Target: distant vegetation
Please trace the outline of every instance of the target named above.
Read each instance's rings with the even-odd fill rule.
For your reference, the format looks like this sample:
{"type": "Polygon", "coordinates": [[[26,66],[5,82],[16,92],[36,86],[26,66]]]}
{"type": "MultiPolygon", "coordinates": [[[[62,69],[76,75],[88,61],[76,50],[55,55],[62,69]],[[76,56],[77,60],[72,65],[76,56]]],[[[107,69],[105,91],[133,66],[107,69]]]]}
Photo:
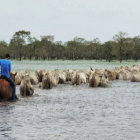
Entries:
{"type": "Polygon", "coordinates": [[[126,33],[124,32],[120,32],[114,36],[112,40],[103,43],[102,44],[98,38],[96,38],[90,41],[85,40],[84,38],[76,37],[73,40],[63,43],[60,41],[55,42],[54,40],[54,36],[41,36],[40,39],[34,38],[36,37],[31,37],[30,33],[31,32],[22,30],[22,31],[15,32],[10,41],[9,44],[4,41],[0,41],[0,55],[1,59],[3,57],[5,53],[10,53],[12,58],[18,60],[26,59],[43,60],[56,60],[60,59],[67,60],[74,60],[83,59],[92,60],[90,59],[100,60],[105,59],[105,60],[110,62],[112,60],[118,60],[122,63],[122,60],[129,60],[127,59],[139,60],[140,58],[140,36],[137,36],[133,38],[128,37],[126,33]]]}

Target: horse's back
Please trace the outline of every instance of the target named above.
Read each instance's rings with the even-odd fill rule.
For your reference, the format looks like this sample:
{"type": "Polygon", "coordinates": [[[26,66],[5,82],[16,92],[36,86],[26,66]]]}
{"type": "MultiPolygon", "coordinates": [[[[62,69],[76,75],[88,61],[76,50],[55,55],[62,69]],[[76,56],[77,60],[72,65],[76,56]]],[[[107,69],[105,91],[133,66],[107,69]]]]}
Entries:
{"type": "Polygon", "coordinates": [[[8,81],[4,79],[0,79],[0,99],[3,100],[10,100],[12,97],[12,87],[11,87],[9,82],[8,81]]]}

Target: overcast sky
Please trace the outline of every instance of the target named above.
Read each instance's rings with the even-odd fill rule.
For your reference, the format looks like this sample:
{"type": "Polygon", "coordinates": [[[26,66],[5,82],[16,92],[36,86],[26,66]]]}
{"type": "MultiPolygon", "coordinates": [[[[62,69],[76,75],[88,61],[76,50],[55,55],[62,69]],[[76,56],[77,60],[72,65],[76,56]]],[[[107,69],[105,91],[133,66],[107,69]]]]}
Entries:
{"type": "Polygon", "coordinates": [[[114,35],[120,31],[127,32],[130,37],[134,37],[135,36],[140,35],[140,0],[0,0],[0,40],[9,41],[12,37],[12,36],[16,31],[23,30],[31,31],[31,35],[38,38],[43,35],[55,35],[55,42],[60,40],[64,42],[72,39],[76,36],[85,38],[87,40],[91,40],[97,37],[103,42],[106,41],[111,40],[114,35]]]}

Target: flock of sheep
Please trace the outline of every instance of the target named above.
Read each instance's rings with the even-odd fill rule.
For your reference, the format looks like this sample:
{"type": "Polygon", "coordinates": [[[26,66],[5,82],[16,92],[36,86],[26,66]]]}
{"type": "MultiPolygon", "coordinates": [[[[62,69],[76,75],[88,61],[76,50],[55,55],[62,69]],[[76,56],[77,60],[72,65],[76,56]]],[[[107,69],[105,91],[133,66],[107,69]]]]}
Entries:
{"type": "Polygon", "coordinates": [[[33,95],[34,91],[34,89],[33,85],[39,85],[37,86],[43,89],[50,89],[53,87],[58,85],[59,84],[67,84],[78,85],[86,83],[88,83],[90,87],[104,87],[108,86],[109,81],[116,80],[116,79],[123,80],[129,80],[133,82],[140,82],[140,69],[137,64],[132,66],[124,66],[116,67],[110,70],[106,69],[92,69],[92,68],[89,70],[70,70],[72,69],[64,70],[40,70],[33,72],[27,71],[29,70],[21,71],[17,72],[17,74],[15,78],[15,81],[16,85],[20,85],[20,94],[23,96],[29,96],[33,95]]]}

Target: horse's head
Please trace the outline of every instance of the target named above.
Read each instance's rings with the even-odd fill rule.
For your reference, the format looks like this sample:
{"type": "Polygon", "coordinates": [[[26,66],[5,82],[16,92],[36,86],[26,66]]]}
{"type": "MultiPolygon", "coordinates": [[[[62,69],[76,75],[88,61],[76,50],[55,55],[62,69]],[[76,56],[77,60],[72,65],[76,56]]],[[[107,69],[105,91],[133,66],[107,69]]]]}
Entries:
{"type": "Polygon", "coordinates": [[[14,73],[10,72],[10,77],[11,77],[13,81],[15,81],[15,77],[17,74],[17,72],[14,73]]]}

